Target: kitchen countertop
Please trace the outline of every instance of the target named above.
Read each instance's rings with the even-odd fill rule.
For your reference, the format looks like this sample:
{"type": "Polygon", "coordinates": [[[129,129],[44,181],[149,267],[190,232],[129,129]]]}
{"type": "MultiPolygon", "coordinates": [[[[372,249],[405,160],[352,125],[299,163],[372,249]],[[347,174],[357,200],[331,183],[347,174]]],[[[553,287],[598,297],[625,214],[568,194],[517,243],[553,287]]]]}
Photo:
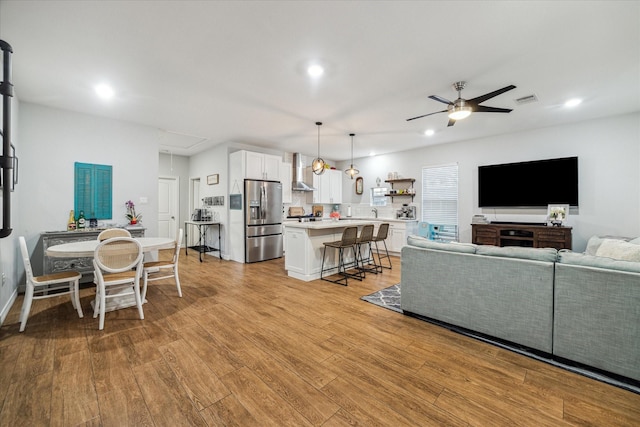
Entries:
{"type": "Polygon", "coordinates": [[[376,223],[377,222],[381,222],[382,220],[377,220],[373,218],[366,220],[359,219],[341,220],[337,221],[329,220],[316,221],[302,222],[286,222],[282,224],[287,228],[291,228],[312,229],[317,230],[337,228],[342,228],[350,226],[357,226],[376,223]]]}

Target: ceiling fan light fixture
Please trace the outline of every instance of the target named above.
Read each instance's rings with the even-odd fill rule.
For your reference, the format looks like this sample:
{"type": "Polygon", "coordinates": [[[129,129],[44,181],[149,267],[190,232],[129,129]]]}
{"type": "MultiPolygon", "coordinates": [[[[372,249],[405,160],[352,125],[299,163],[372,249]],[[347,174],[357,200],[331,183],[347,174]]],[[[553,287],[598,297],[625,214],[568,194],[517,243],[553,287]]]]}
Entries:
{"type": "Polygon", "coordinates": [[[351,161],[350,168],[346,170],[345,169],[345,173],[351,177],[351,179],[354,179],[355,175],[359,175],[359,170],[354,168],[353,161],[353,137],[356,135],[352,133],[350,134],[351,138],[351,161]]]}
{"type": "Polygon", "coordinates": [[[317,158],[315,158],[312,162],[312,170],[314,174],[319,175],[323,174],[325,169],[325,162],[320,156],[320,127],[322,124],[322,122],[315,122],[318,127],[318,151],[317,158]]]}
{"type": "Polygon", "coordinates": [[[448,117],[453,120],[461,120],[468,117],[471,113],[472,112],[472,108],[468,106],[455,106],[449,110],[448,117]]]}

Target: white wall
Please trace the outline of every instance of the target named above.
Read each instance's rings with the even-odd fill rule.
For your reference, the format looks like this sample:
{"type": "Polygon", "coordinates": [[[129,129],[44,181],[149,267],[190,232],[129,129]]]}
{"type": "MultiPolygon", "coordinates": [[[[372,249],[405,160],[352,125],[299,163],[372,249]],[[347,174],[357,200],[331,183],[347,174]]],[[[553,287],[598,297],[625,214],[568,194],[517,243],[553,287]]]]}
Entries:
{"type": "MultiPolygon", "coordinates": [[[[471,240],[471,219],[474,214],[485,214],[490,220],[544,222],[547,209],[531,210],[482,210],[478,208],[477,189],[477,167],[481,165],[573,156],[579,156],[579,209],[575,213],[573,209],[566,224],[573,227],[573,250],[583,251],[589,237],[595,234],[634,236],[640,235],[640,113],[625,115],[590,121],[450,144],[434,145],[421,149],[381,156],[362,158],[355,161],[364,179],[365,190],[375,185],[376,177],[380,177],[384,184],[388,172],[396,171],[403,177],[416,178],[416,195],[414,203],[420,209],[421,187],[420,183],[422,167],[457,162],[459,166],[459,220],[461,241],[467,242],[471,240]]],[[[345,203],[369,205],[369,194],[367,190],[362,196],[356,196],[351,179],[342,182],[345,203]]],[[[341,162],[340,168],[348,167],[347,162],[341,162]]],[[[554,185],[551,180],[540,185],[554,185]]]]}
{"type": "MultiPolygon", "coordinates": [[[[125,202],[130,199],[136,203],[136,210],[144,215],[142,223],[147,229],[145,234],[152,236],[157,235],[158,151],[158,132],[153,128],[26,103],[20,103],[20,148],[18,154],[20,161],[19,188],[16,192],[20,219],[14,230],[15,236],[24,235],[31,253],[34,273],[42,274],[42,262],[40,233],[47,231],[65,230],[69,212],[74,206],[74,162],[80,162],[113,165],[113,218],[105,223],[127,224],[125,202]],[[147,205],[140,202],[140,197],[147,197],[147,205]]],[[[14,286],[24,281],[22,262],[17,257],[15,263],[19,272],[17,281],[14,286]]]]}

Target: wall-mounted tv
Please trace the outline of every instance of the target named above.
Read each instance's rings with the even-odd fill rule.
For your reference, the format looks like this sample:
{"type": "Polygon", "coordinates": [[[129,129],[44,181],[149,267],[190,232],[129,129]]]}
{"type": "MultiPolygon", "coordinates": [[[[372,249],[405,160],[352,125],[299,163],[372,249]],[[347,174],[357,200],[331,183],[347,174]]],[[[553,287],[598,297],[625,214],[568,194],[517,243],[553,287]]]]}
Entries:
{"type": "Polygon", "coordinates": [[[573,157],[481,166],[478,167],[478,185],[479,207],[546,207],[550,204],[568,204],[572,206],[578,206],[578,157],[573,157]]]}

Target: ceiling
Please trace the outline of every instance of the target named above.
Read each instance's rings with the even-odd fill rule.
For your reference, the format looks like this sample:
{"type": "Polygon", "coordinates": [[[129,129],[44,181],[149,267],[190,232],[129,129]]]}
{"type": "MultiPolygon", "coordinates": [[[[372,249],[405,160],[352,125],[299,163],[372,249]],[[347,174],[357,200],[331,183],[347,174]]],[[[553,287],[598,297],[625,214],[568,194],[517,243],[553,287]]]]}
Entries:
{"type": "Polygon", "coordinates": [[[320,121],[320,156],[337,161],[351,158],[350,133],[354,132],[354,158],[398,151],[640,111],[640,2],[634,1],[455,1],[83,1],[0,1],[0,38],[13,45],[13,83],[19,100],[136,123],[159,128],[160,150],[190,156],[222,143],[235,142],[316,156],[319,132],[314,122],[320,121]],[[445,109],[446,105],[427,98],[433,94],[453,101],[458,97],[451,84],[460,80],[468,81],[461,97],[472,98],[512,84],[518,87],[482,104],[515,110],[508,114],[477,113],[449,128],[445,113],[407,122],[407,118],[445,109]],[[93,87],[102,82],[113,86],[116,96],[107,102],[96,98],[93,87]],[[315,60],[327,69],[321,79],[311,79],[304,70],[315,60]],[[577,96],[584,102],[570,110],[562,103],[577,96]],[[535,94],[539,101],[518,105],[515,99],[535,94]],[[428,128],[436,131],[432,137],[423,135],[428,128]]]}

